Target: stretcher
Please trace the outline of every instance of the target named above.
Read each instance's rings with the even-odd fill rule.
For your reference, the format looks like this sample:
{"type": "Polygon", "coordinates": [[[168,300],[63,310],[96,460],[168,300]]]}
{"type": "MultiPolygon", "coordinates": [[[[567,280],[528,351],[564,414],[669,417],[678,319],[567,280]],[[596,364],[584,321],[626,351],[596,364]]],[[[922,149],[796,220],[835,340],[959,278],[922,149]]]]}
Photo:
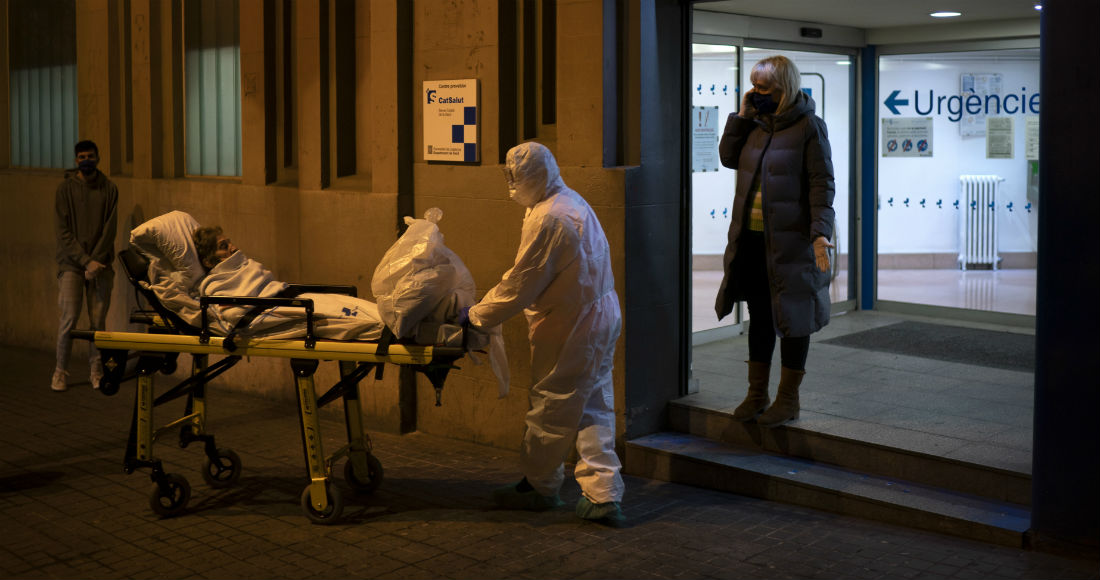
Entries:
{"type": "Polygon", "coordinates": [[[147,260],[132,249],[118,254],[128,279],[150,307],[132,312],[130,322],[147,325],[147,332],[73,331],[73,337],[92,341],[101,353],[105,373],[99,389],[106,395],[115,395],[124,382],[137,379],[133,417],[123,466],[127,475],[140,468],[150,468],[153,485],[149,499],[151,510],[163,516],[176,516],[185,510],[192,491],[185,476],[166,472],[153,452],[155,442],[178,430],[179,445],[185,448],[195,442],[203,443],[205,455],[202,478],[214,490],[231,486],[240,478],[241,460],[233,450],[218,447],[206,424],[206,385],[246,357],[274,357],[288,359],[295,383],[304,453],[309,482],[301,494],[301,507],[308,520],[319,525],[339,522],[344,504],[339,489],[332,483],[336,462],[346,457],[343,470],[344,481],[358,493],[370,494],[382,483],[384,471],[364,431],[358,386],[373,370],[375,380],[381,379],[386,363],[410,368],[426,376],[435,389],[437,407],[447,374],[465,354],[465,341],[458,347],[416,345],[397,342],[387,328],[378,342],[328,340],[314,336],[313,301],[296,296],[307,292],[356,293],[354,286],[291,285],[279,298],[204,296],[199,299],[203,322],[197,327],[185,322],[161,304],[154,293],[140,283],[146,278],[147,260]],[[241,335],[240,331],[255,315],[270,307],[302,307],[307,322],[305,336],[300,339],[269,339],[241,335]],[[343,402],[347,444],[327,456],[323,450],[319,410],[338,399],[343,402]],[[213,336],[208,327],[207,309],[216,305],[251,306],[251,310],[227,336],[213,336]],[[154,393],[155,374],[174,374],[180,353],[192,355],[191,375],[160,395],[154,393]],[[321,361],[337,361],[340,380],[319,397],[313,376],[321,361]],[[154,408],[186,395],[184,415],[156,428],[154,408]],[[211,354],[224,357],[211,364],[211,354]]]}

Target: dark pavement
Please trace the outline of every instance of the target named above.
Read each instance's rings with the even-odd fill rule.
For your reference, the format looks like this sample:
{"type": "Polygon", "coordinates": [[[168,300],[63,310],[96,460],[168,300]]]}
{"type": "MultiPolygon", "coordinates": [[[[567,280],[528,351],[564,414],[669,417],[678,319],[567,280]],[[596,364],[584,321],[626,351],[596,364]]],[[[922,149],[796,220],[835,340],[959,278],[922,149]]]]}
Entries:
{"type": "MultiPolygon", "coordinates": [[[[133,402],[133,383],[126,384],[114,398],[101,395],[83,382],[60,394],[49,390],[53,353],[4,346],[0,351],[4,400],[0,410],[0,574],[4,578],[906,578],[1099,578],[1099,563],[1002,547],[812,510],[629,476],[624,508],[631,527],[616,530],[578,519],[571,512],[580,492],[569,478],[562,493],[568,507],[540,514],[496,509],[489,498],[492,488],[518,479],[518,453],[418,433],[405,436],[372,433],[374,451],[385,467],[385,480],[374,496],[356,496],[339,476],[335,479],[345,499],[344,521],[334,526],[310,525],[299,507],[299,497],[307,482],[295,405],[216,390],[209,392],[208,431],[240,455],[244,469],[238,485],[222,491],[207,487],[200,476],[203,458],[200,444],[181,450],[171,434],[154,449],[169,471],[186,476],[193,495],[184,515],[162,520],[149,509],[150,480],[147,468],[126,476],[121,466],[133,402]]],[[[342,420],[324,420],[327,453],[344,444],[342,420]]],[[[179,416],[181,400],[158,408],[158,425],[179,416]]],[[[87,367],[74,362],[71,381],[86,381],[87,367]]]]}

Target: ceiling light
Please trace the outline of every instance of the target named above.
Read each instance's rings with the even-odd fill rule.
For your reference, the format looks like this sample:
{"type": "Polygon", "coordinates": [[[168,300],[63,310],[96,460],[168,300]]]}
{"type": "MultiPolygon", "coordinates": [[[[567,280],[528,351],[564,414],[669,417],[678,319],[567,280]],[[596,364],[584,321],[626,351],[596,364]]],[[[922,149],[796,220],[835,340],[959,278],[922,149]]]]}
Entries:
{"type": "Polygon", "coordinates": [[[936,18],[948,18],[961,16],[961,12],[953,11],[938,11],[930,13],[930,16],[936,18]]]}
{"type": "Polygon", "coordinates": [[[849,65],[852,63],[848,60],[843,60],[841,61],[836,61],[836,64],[839,65],[849,65]]]}
{"type": "Polygon", "coordinates": [[[1034,5],[1034,9],[1038,11],[1041,11],[1042,9],[1042,5],[1041,3],[1037,3],[1034,5]]]}

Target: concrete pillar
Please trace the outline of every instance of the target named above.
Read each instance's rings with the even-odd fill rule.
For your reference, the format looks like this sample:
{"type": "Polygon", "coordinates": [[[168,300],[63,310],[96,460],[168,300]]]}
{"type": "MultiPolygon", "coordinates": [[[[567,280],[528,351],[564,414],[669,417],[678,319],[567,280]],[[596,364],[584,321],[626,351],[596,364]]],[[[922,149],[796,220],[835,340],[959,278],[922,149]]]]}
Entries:
{"type": "Polygon", "coordinates": [[[373,140],[372,90],[373,86],[372,38],[372,18],[371,9],[373,3],[369,0],[355,0],[356,102],[356,162],[357,174],[369,180],[372,173],[373,155],[371,144],[373,140]]]}
{"type": "Polygon", "coordinates": [[[159,84],[154,81],[154,64],[152,60],[153,43],[158,35],[154,35],[153,29],[161,24],[152,15],[153,6],[151,0],[132,0],[130,18],[131,25],[132,75],[133,173],[133,178],[152,178],[161,176],[162,151],[163,143],[159,124],[153,120],[159,118],[159,84]]]}
{"type": "Polygon", "coordinates": [[[268,72],[265,67],[265,43],[271,41],[264,36],[267,29],[263,0],[240,0],[240,34],[241,108],[242,142],[251,146],[242,147],[242,182],[249,185],[263,185],[274,180],[274,158],[275,139],[274,132],[267,122],[269,106],[275,105],[269,99],[267,78],[268,72]]]}
{"type": "MultiPolygon", "coordinates": [[[[8,42],[0,42],[0,64],[0,86],[0,168],[10,167],[10,137],[11,133],[10,118],[10,108],[9,53],[8,42]]],[[[10,39],[8,28],[8,0],[0,0],[0,38],[10,39]]]]}
{"type": "Polygon", "coordinates": [[[154,169],[159,162],[160,172],[154,172],[154,177],[179,177],[184,175],[184,129],[183,46],[180,24],[182,20],[182,0],[150,0],[151,14],[150,36],[151,98],[151,124],[157,127],[152,130],[153,138],[161,142],[156,154],[159,160],[152,162],[154,169]]]}
{"type": "Polygon", "coordinates": [[[371,0],[370,5],[369,65],[371,74],[369,90],[371,127],[369,136],[363,149],[368,150],[371,158],[371,192],[397,192],[399,179],[398,159],[399,155],[398,145],[400,131],[398,110],[400,105],[398,94],[399,63],[396,57],[399,48],[398,27],[398,0],[371,0]]]}
{"type": "Polygon", "coordinates": [[[90,139],[98,143],[100,155],[100,167],[109,172],[117,169],[118,164],[111,146],[111,86],[116,86],[111,77],[117,78],[117,67],[112,63],[110,45],[117,37],[117,20],[110,17],[112,0],[77,0],[76,7],[77,16],[76,23],[77,67],[79,132],[78,139],[90,139]]]}
{"type": "Polygon", "coordinates": [[[298,93],[298,165],[299,187],[304,190],[318,190],[328,185],[328,168],[327,119],[324,114],[327,110],[324,69],[327,65],[322,44],[322,26],[327,24],[321,17],[322,8],[327,6],[327,0],[298,0],[296,4],[296,25],[298,93]]]}
{"type": "Polygon", "coordinates": [[[603,39],[604,12],[602,0],[557,0],[557,28],[558,32],[557,55],[557,133],[558,147],[555,153],[560,165],[602,165],[604,136],[603,131],[604,52],[603,39]]]}
{"type": "Polygon", "coordinates": [[[1094,558],[1100,545],[1100,500],[1095,491],[1100,484],[1100,424],[1096,419],[1100,395],[1095,383],[1100,370],[1100,343],[1096,329],[1100,308],[1095,295],[1100,282],[1100,260],[1096,255],[1095,219],[1100,213],[1100,203],[1095,192],[1095,169],[1099,149],[1095,137],[1100,129],[1096,115],[1080,114],[1080,103],[1095,102],[1100,74],[1100,49],[1093,25],[1100,17],[1100,4],[1086,0],[1044,3],[1041,19],[1041,56],[1040,171],[1039,252],[1038,258],[1033,470],[1032,525],[1029,535],[1034,547],[1073,551],[1079,555],[1094,558]]]}

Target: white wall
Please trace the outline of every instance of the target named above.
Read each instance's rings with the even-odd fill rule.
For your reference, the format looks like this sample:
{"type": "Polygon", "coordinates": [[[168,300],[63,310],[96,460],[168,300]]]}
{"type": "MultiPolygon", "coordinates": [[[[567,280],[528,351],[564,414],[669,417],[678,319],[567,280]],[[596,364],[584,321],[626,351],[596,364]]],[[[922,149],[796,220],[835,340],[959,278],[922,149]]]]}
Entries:
{"type": "Polygon", "coordinates": [[[1004,178],[996,208],[1000,252],[1034,252],[1037,247],[1038,203],[1032,206],[1030,213],[1026,210],[1027,161],[1025,157],[1025,113],[1018,111],[1014,114],[989,115],[1013,117],[1015,137],[1012,159],[987,159],[985,136],[960,136],[958,115],[950,112],[947,100],[928,114],[930,89],[936,97],[958,95],[960,91],[960,76],[965,73],[1001,73],[1004,93],[1025,94],[1028,100],[1039,91],[1039,49],[891,56],[880,57],[877,131],[879,135],[878,154],[878,254],[957,252],[959,247],[958,221],[960,212],[953,205],[960,196],[959,174],[995,174],[1004,178]],[[926,158],[881,157],[881,118],[931,116],[933,120],[933,156],[926,158]],[[894,115],[884,102],[894,90],[900,91],[896,99],[908,99],[908,105],[898,106],[900,115],[894,115]],[[918,202],[922,199],[927,200],[923,209],[918,202]],[[908,208],[902,203],[907,197],[910,202],[908,208]],[[942,200],[942,209],[937,207],[936,200],[942,200]],[[1011,202],[1013,206],[1010,212],[1006,206],[1011,202]]]}

